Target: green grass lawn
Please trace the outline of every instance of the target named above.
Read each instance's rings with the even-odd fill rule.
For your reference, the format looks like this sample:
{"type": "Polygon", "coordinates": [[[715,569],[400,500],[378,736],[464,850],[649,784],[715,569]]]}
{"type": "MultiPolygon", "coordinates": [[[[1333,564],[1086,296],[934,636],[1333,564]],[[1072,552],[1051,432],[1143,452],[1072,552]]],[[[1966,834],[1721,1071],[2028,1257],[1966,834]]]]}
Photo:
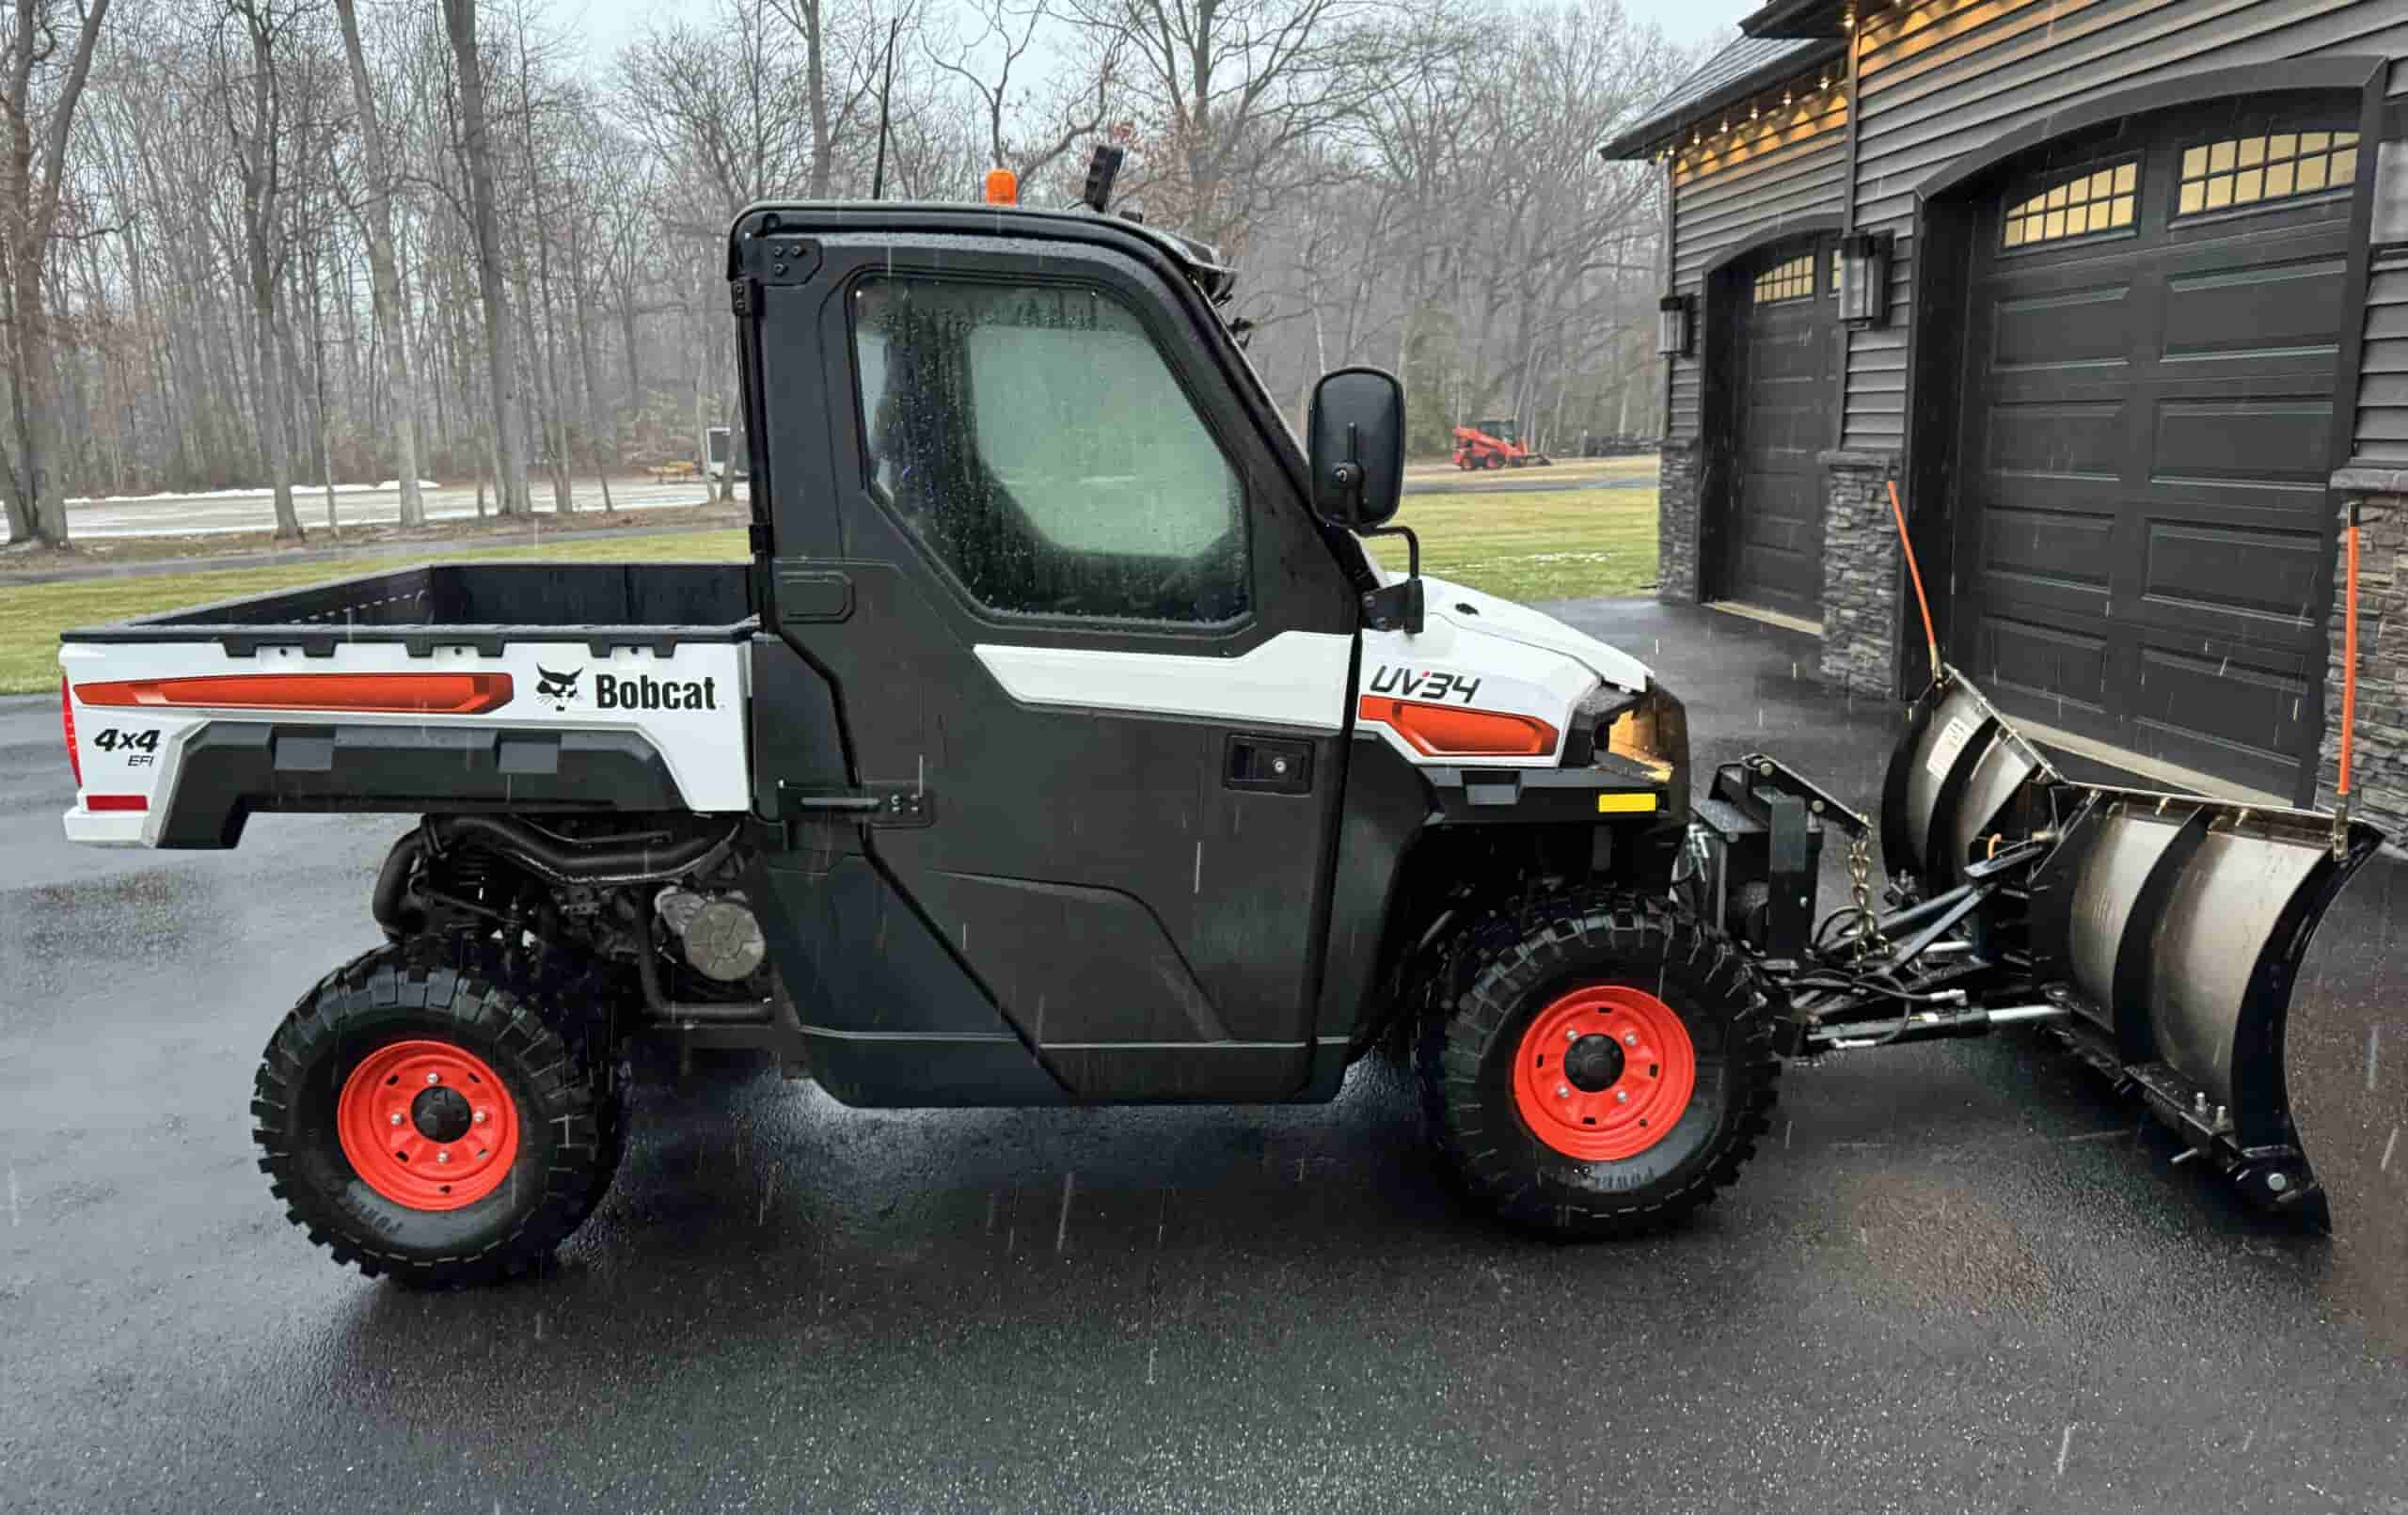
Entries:
{"type": "Polygon", "coordinates": [[[60,631],[165,610],[436,560],[547,560],[639,561],[741,560],[747,551],[745,531],[731,529],[566,542],[530,547],[492,547],[470,539],[440,553],[407,550],[330,561],[10,586],[0,580],[0,694],[55,690],[58,682],[57,640],[60,631]]]}
{"type": "MultiPolygon", "coordinates": [[[[1656,580],[1657,570],[1657,494],[1654,488],[1616,488],[1548,493],[1485,492],[1441,495],[1408,495],[1397,520],[1419,535],[1423,572],[1513,600],[1530,601],[1632,594],[1656,580]]],[[[1402,568],[1406,548],[1399,539],[1380,538],[1370,544],[1386,566],[1402,568]]]]}
{"type": "MultiPolygon", "coordinates": [[[[1656,573],[1656,494],[1653,489],[1621,488],[1545,493],[1497,492],[1409,496],[1398,519],[1420,534],[1424,571],[1507,598],[1526,601],[1627,594],[1653,581],[1656,573]]],[[[744,531],[730,529],[573,541],[531,547],[490,547],[472,539],[440,548],[372,553],[342,560],[10,586],[0,580],[0,693],[38,692],[55,688],[57,635],[64,629],[434,560],[565,560],[645,561],[740,560],[747,550],[744,531]]],[[[1370,545],[1382,562],[1402,568],[1406,557],[1401,540],[1378,539],[1370,545]]]]}

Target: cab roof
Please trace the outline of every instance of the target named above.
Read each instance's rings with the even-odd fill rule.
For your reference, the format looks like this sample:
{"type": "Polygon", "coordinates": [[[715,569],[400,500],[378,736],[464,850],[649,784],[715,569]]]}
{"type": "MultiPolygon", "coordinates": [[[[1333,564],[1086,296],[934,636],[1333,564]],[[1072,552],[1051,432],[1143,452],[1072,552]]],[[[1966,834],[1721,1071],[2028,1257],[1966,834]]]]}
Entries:
{"type": "Polygon", "coordinates": [[[1122,237],[1137,238],[1169,258],[1215,304],[1224,299],[1234,284],[1236,271],[1214,246],[1118,213],[1099,213],[1082,205],[1057,210],[958,201],[797,200],[754,202],[737,214],[729,233],[728,275],[732,279],[740,269],[738,241],[748,235],[765,235],[789,229],[822,234],[909,229],[1107,242],[1122,237]]]}

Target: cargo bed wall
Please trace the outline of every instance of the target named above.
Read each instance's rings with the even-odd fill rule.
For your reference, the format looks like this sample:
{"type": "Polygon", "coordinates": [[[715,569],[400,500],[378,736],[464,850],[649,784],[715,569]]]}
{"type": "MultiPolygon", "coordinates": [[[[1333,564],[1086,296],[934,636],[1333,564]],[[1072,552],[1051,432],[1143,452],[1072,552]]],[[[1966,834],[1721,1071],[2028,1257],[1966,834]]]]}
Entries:
{"type": "Polygon", "coordinates": [[[740,563],[452,563],[421,566],[193,608],[72,634],[74,640],[152,640],[165,632],[180,638],[219,627],[337,626],[361,630],[440,626],[641,627],[700,633],[716,630],[731,634],[750,617],[746,566],[740,563]]]}

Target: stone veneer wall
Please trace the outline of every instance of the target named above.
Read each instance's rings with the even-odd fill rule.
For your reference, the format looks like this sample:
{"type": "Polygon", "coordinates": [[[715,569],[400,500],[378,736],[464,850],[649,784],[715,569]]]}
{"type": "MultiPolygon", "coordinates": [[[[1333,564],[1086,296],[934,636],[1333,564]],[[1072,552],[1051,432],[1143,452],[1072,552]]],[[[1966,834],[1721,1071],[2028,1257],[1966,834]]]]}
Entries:
{"type": "Polygon", "coordinates": [[[1700,598],[1699,554],[1700,527],[1697,453],[1693,444],[1667,440],[1659,454],[1659,561],[1657,598],[1667,601],[1696,603],[1700,598]]]}
{"type": "Polygon", "coordinates": [[[1894,694],[1898,678],[1900,608],[1904,577],[1887,485],[1897,473],[1894,454],[1830,450],[1818,455],[1828,476],[1822,592],[1823,649],[1818,671],[1825,682],[1885,698],[1894,694]]]}
{"type": "MultiPolygon", "coordinates": [[[[2360,524],[2359,624],[2352,813],[2384,829],[2395,848],[2408,842],[2408,584],[2400,572],[2403,542],[2408,540],[2408,470],[2351,469],[2335,477],[2334,485],[2358,505],[2360,524]]],[[[2345,667],[2344,642],[2346,536],[2337,544],[2334,606],[2329,630],[2324,727],[2318,780],[2318,805],[2334,804],[2340,731],[2340,710],[2345,667]]]]}

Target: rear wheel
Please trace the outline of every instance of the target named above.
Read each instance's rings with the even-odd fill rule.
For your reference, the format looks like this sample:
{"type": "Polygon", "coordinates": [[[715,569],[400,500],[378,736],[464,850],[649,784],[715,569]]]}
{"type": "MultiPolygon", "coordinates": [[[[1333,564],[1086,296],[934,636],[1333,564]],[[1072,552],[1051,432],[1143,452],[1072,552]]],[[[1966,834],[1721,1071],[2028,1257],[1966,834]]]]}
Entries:
{"type": "Polygon", "coordinates": [[[416,940],[377,949],[328,976],[296,1004],[269,1044],[255,1082],[256,1134],[273,1190],[311,1240],[372,1277],[384,1273],[432,1286],[485,1283],[539,1269],[601,1200],[625,1145],[622,1091],[604,1027],[587,1014],[587,987],[562,958],[479,944],[416,940]]]}
{"type": "Polygon", "coordinates": [[[1492,452],[1485,455],[1484,465],[1487,468],[1497,469],[1505,466],[1506,461],[1501,453],[1492,452]]]}
{"type": "Polygon", "coordinates": [[[1465,928],[1425,985],[1416,1065],[1431,1135],[1455,1178],[1475,1201],[1510,1221],[1569,1236],[1630,1234],[1656,1228],[1693,1210],[1735,1177],[1767,1126],[1778,1070],[1763,1000],[1745,958],[1724,939],[1655,900],[1583,889],[1495,912],[1465,928]]]}

